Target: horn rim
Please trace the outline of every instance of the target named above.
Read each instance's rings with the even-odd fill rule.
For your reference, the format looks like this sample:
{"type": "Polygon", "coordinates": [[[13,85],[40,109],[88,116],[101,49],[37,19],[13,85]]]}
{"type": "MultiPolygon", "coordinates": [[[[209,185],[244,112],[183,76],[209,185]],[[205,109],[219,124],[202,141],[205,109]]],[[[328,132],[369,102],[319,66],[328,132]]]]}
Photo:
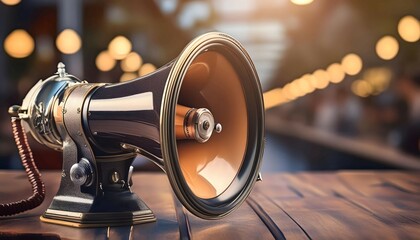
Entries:
{"type": "Polygon", "coordinates": [[[200,36],[195,39],[186,46],[174,63],[169,74],[167,82],[165,86],[161,108],[160,127],[160,134],[162,150],[162,155],[165,163],[164,166],[170,183],[176,195],[182,204],[191,212],[195,215],[205,219],[218,219],[227,215],[240,206],[245,200],[250,193],[257,179],[262,160],[265,138],[264,127],[264,106],[260,82],[254,65],[251,59],[245,50],[237,40],[227,34],[216,32],[212,32],[200,36]],[[222,194],[211,199],[203,199],[196,196],[191,190],[185,180],[178,162],[178,154],[174,127],[175,112],[180,90],[186,73],[190,65],[195,58],[213,44],[220,44],[221,46],[228,47],[237,58],[247,65],[245,68],[248,74],[249,83],[242,83],[242,85],[247,84],[251,84],[254,89],[252,92],[256,109],[251,113],[247,112],[249,117],[252,113],[255,117],[253,120],[257,125],[253,131],[251,131],[252,136],[248,137],[246,150],[242,165],[230,186],[222,194]],[[253,146],[249,146],[249,142],[253,142],[253,146]],[[234,188],[239,185],[240,188],[234,188]],[[226,191],[233,188],[233,190],[226,191]]]}

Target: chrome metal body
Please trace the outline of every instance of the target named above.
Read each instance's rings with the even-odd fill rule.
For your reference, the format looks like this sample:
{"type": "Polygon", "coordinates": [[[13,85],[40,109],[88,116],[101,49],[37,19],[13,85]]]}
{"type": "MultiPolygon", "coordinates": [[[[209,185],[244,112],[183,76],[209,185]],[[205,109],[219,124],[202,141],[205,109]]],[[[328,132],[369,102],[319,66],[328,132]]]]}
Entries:
{"type": "Polygon", "coordinates": [[[28,93],[24,99],[19,111],[19,117],[24,120],[23,123],[25,130],[30,132],[37,141],[51,148],[58,150],[62,150],[62,140],[54,120],[54,108],[63,97],[65,90],[70,87],[82,83],[79,79],[65,72],[64,65],[60,63],[56,74],[45,80],[40,80],[28,93]]]}

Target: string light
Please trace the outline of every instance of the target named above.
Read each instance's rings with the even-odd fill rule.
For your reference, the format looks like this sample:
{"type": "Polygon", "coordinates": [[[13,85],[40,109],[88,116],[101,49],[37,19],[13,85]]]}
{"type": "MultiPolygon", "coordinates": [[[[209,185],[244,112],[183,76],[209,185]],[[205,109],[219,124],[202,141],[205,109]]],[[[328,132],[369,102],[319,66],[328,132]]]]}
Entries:
{"type": "Polygon", "coordinates": [[[138,77],[139,76],[135,73],[123,73],[121,77],[120,78],[120,82],[125,82],[131,80],[132,80],[138,77]]]}
{"type": "Polygon", "coordinates": [[[108,51],[101,51],[96,58],[95,62],[97,67],[99,70],[104,72],[112,70],[116,64],[116,62],[114,58],[110,55],[108,51]]]}
{"type": "Polygon", "coordinates": [[[376,95],[384,91],[389,85],[392,77],[392,73],[389,69],[381,67],[377,67],[379,68],[374,68],[366,70],[363,75],[363,79],[364,79],[371,85],[372,89],[372,94],[376,95]]]}
{"type": "Polygon", "coordinates": [[[324,70],[320,69],[318,70],[316,70],[313,74],[313,76],[317,79],[315,88],[316,87],[318,89],[323,89],[327,87],[329,83],[330,79],[330,77],[328,73],[324,70]]]}
{"type": "Polygon", "coordinates": [[[390,36],[384,36],[377,42],[376,47],[376,52],[378,56],[382,59],[386,60],[390,60],[394,58],[398,53],[399,49],[399,45],[397,41],[394,37],[390,36]]]}
{"type": "Polygon", "coordinates": [[[273,89],[264,93],[263,96],[265,109],[269,109],[273,107],[281,104],[287,102],[287,99],[285,98],[283,89],[279,88],[274,88],[276,89],[273,89]]]}
{"type": "Polygon", "coordinates": [[[143,76],[148,74],[156,70],[156,68],[153,64],[149,63],[147,63],[142,65],[139,71],[139,76],[143,76]]]}
{"type": "Polygon", "coordinates": [[[420,24],[418,20],[415,17],[411,16],[405,16],[399,21],[398,26],[398,31],[401,38],[408,42],[415,42],[419,40],[420,38],[420,24]]]}
{"type": "Polygon", "coordinates": [[[361,58],[357,54],[351,53],[349,54],[348,54],[342,59],[341,64],[342,68],[346,74],[351,75],[353,76],[358,74],[361,70],[363,66],[363,63],[361,58]]]}
{"type": "Polygon", "coordinates": [[[21,1],[22,0],[0,0],[6,5],[7,5],[11,6],[19,4],[21,1]]]}
{"type": "Polygon", "coordinates": [[[4,42],[4,48],[7,54],[12,57],[17,58],[23,58],[27,57],[34,51],[35,45],[34,39],[31,37],[29,33],[22,29],[17,29],[10,33],[6,38],[4,42]]]}
{"type": "Polygon", "coordinates": [[[114,59],[119,60],[123,59],[131,52],[132,46],[131,42],[125,37],[123,36],[117,36],[110,42],[108,46],[108,50],[111,55],[114,59]]]}
{"type": "Polygon", "coordinates": [[[298,5],[307,5],[313,2],[313,0],[291,0],[292,3],[298,5]]]}
{"type": "Polygon", "coordinates": [[[128,72],[133,72],[139,70],[143,61],[140,55],[134,52],[132,52],[128,54],[126,58],[124,58],[121,62],[121,67],[123,71],[128,72]]]}
{"type": "Polygon", "coordinates": [[[286,84],[283,88],[284,95],[286,98],[286,99],[290,101],[290,100],[294,100],[297,98],[297,94],[296,96],[291,88],[290,82],[289,84],[286,84]]]}
{"type": "Polygon", "coordinates": [[[81,44],[81,39],[77,32],[72,29],[64,29],[58,36],[56,40],[56,45],[59,51],[65,54],[73,54],[80,50],[82,43],[81,44]]]}
{"type": "Polygon", "coordinates": [[[351,88],[354,94],[361,97],[365,97],[369,96],[372,92],[372,87],[369,82],[368,82],[364,80],[357,80],[352,83],[351,88]]]}
{"type": "Polygon", "coordinates": [[[340,83],[345,77],[345,73],[343,69],[340,64],[336,63],[333,63],[328,67],[326,71],[327,71],[330,77],[330,82],[335,83],[340,83]]]}
{"type": "Polygon", "coordinates": [[[315,89],[314,85],[313,87],[312,85],[307,77],[304,76],[300,78],[296,80],[295,80],[299,88],[305,95],[314,91],[315,89]]]}

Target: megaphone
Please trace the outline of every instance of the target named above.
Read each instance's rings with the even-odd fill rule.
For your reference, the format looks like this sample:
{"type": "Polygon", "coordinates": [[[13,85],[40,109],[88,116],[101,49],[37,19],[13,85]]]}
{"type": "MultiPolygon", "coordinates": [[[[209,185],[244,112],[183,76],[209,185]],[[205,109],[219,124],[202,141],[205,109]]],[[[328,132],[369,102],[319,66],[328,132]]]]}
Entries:
{"type": "Polygon", "coordinates": [[[56,74],[45,80],[41,80],[32,88],[24,99],[21,107],[14,108],[14,114],[20,118],[24,127],[39,142],[49,147],[63,152],[63,165],[60,187],[51,204],[40,219],[45,222],[80,227],[127,225],[156,221],[154,214],[140,198],[129,189],[132,185],[133,159],[138,154],[146,156],[165,172],[177,198],[192,214],[205,219],[218,219],[230,213],[244,201],[258,179],[264,145],[264,108],[261,88],[256,70],[249,56],[238,41],[223,33],[214,32],[201,35],[188,44],[176,59],[150,74],[127,82],[114,84],[89,83],[67,73],[64,64],[60,63],[56,74]]]}

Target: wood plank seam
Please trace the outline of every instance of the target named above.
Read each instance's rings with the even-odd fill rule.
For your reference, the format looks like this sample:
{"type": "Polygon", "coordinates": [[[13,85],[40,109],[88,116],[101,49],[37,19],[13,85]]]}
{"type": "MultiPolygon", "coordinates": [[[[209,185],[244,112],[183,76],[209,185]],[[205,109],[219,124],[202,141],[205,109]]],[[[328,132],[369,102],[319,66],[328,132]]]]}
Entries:
{"type": "Polygon", "coordinates": [[[287,188],[298,196],[298,197],[303,198],[304,198],[304,195],[295,188],[292,186],[288,184],[287,183],[287,188]]]}
{"type": "Polygon", "coordinates": [[[312,239],[305,229],[288,213],[278,204],[272,199],[270,197],[263,193],[262,195],[266,198],[281,210],[297,225],[309,240],[313,240],[312,239]]]}
{"type": "Polygon", "coordinates": [[[172,195],[174,202],[175,209],[176,215],[178,221],[180,238],[182,240],[188,240],[192,239],[191,228],[188,216],[185,212],[184,208],[177,198],[173,195],[172,195]]]}
{"type": "MultiPolygon", "coordinates": [[[[364,206],[348,198],[333,190],[334,194],[337,198],[341,199],[351,205],[356,207],[361,210],[366,212],[374,217],[378,220],[382,222],[383,223],[388,224],[388,223],[385,219],[378,215],[373,211],[367,207],[364,206]]],[[[410,220],[409,218],[408,220],[410,220]]]]}
{"type": "Polygon", "coordinates": [[[258,216],[268,229],[271,233],[275,239],[279,239],[286,240],[286,238],[280,228],[276,225],[272,219],[267,213],[252,197],[248,197],[247,202],[247,203],[253,210],[258,216]]]}

